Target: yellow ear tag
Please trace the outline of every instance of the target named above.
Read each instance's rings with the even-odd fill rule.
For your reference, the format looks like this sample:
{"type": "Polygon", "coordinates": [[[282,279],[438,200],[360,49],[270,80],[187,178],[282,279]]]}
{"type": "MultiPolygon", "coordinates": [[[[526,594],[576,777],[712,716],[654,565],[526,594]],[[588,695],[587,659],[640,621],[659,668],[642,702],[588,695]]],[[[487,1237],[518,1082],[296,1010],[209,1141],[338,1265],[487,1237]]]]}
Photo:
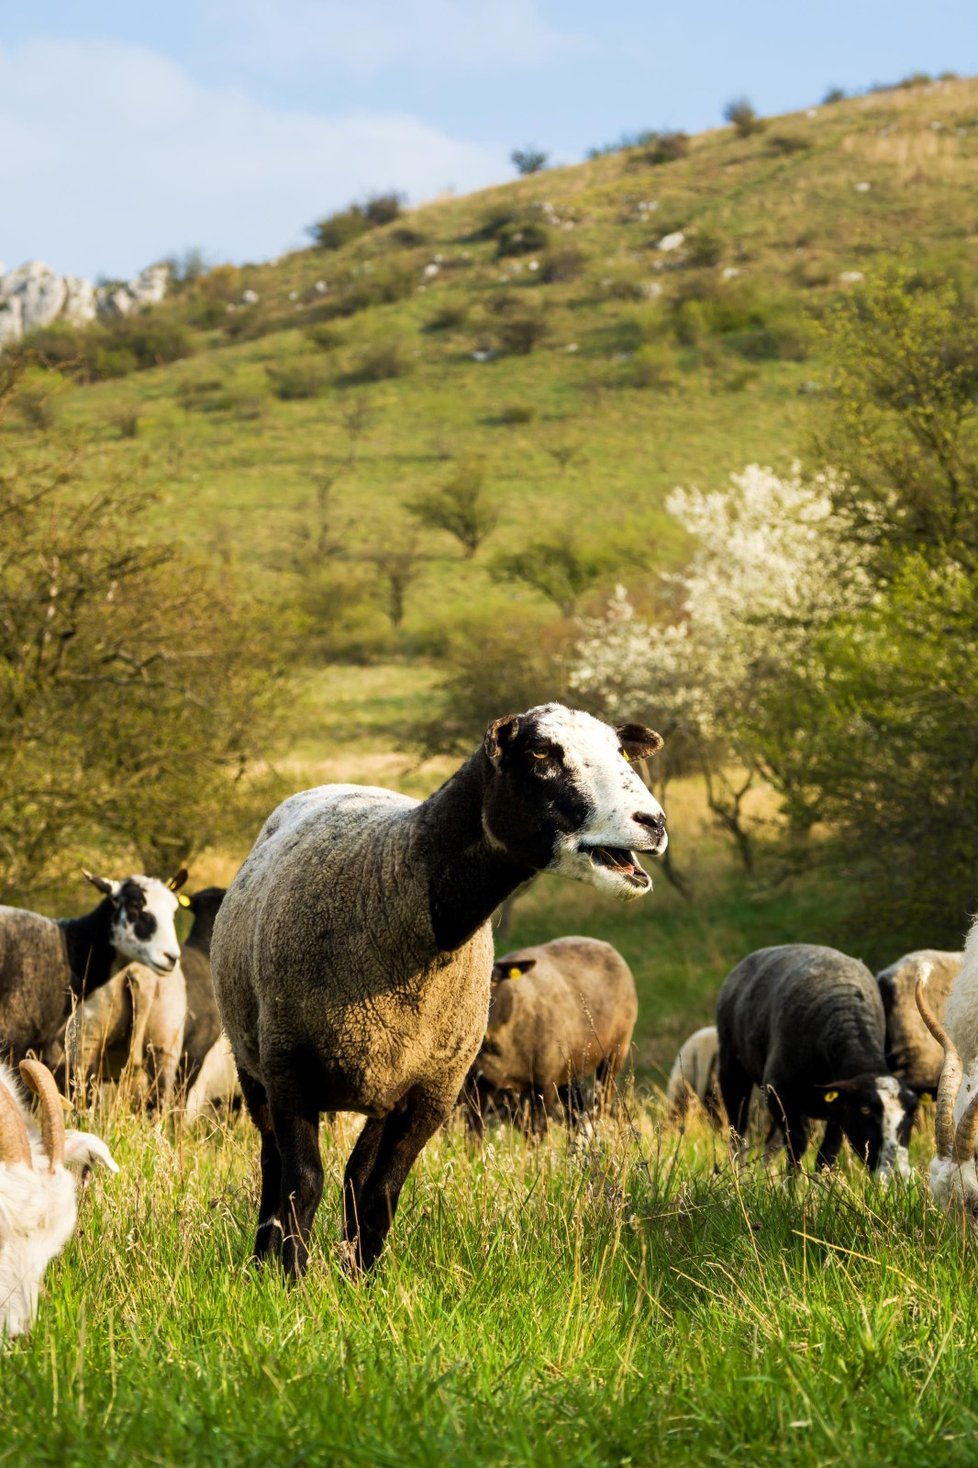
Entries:
{"type": "Polygon", "coordinates": [[[509,970],[508,978],[511,980],[518,980],[522,975],[522,970],[516,967],[514,967],[509,970]]]}
{"type": "Polygon", "coordinates": [[[631,762],[631,758],[627,751],[622,750],[622,756],[626,762],[631,762]]]}
{"type": "Polygon", "coordinates": [[[831,1103],[838,1099],[839,1092],[835,1090],[825,1092],[824,1097],[824,1101],[827,1103],[831,1103]]]}
{"type": "Polygon", "coordinates": [[[177,899],[179,906],[186,908],[191,907],[191,899],[185,894],[178,894],[177,899]]]}

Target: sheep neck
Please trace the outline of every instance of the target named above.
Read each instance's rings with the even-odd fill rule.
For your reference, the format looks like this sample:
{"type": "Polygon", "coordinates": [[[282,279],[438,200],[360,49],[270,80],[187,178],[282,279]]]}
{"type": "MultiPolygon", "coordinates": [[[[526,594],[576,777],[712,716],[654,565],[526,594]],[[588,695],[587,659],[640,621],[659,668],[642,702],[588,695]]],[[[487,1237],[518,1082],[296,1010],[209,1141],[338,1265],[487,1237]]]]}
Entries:
{"type": "Polygon", "coordinates": [[[418,823],[424,835],[422,848],[428,868],[429,913],[438,950],[450,953],[464,944],[491,916],[498,906],[519,886],[535,874],[532,867],[514,860],[505,850],[489,842],[483,824],[483,807],[486,783],[490,768],[488,758],[481,749],[418,808],[418,823]]]}
{"type": "Polygon", "coordinates": [[[111,929],[114,909],[110,899],[105,899],[92,911],[80,917],[57,920],[64,937],[66,956],[70,971],[70,986],[73,994],[80,997],[104,984],[112,974],[116,956],[111,939],[111,929]]]}

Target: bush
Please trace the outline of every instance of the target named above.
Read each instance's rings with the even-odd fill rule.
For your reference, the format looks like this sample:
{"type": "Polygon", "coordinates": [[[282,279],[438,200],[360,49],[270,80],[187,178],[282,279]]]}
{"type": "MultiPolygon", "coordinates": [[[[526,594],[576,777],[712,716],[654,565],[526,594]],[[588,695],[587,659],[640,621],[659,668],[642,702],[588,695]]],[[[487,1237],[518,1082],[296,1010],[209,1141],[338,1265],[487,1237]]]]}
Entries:
{"type": "Polygon", "coordinates": [[[541,262],[539,278],[542,282],[548,284],[569,282],[580,276],[587,262],[587,257],[582,250],[574,246],[565,246],[548,250],[541,262]]]}
{"type": "Polygon", "coordinates": [[[773,153],[785,156],[789,156],[810,150],[812,143],[809,139],[794,134],[775,134],[768,139],[768,147],[773,153]]]}
{"type": "Polygon", "coordinates": [[[500,426],[512,426],[529,424],[536,419],[537,411],[533,405],[520,403],[516,403],[503,406],[491,421],[500,426]]]}
{"type": "Polygon", "coordinates": [[[550,242],[550,232],[540,220],[530,217],[518,218],[503,226],[496,234],[497,256],[501,258],[535,253],[545,250],[550,242]]]}
{"type": "Polygon", "coordinates": [[[132,439],[138,436],[140,421],[140,412],[138,407],[121,407],[107,414],[106,425],[114,430],[120,439],[132,439]]]}
{"type": "Polygon", "coordinates": [[[626,377],[627,385],[644,390],[665,390],[673,384],[675,363],[672,353],[663,344],[650,344],[642,347],[637,351],[628,366],[626,377]]]}
{"type": "Polygon", "coordinates": [[[322,363],[315,358],[304,357],[276,366],[269,365],[265,369],[273,390],[278,398],[283,401],[310,399],[319,396],[328,386],[328,377],[322,363]]]}
{"type": "Polygon", "coordinates": [[[326,250],[337,250],[350,243],[368,231],[370,226],[360,205],[352,205],[346,209],[337,212],[310,226],[308,231],[317,247],[326,250]]]}
{"type": "Polygon", "coordinates": [[[845,90],[837,86],[833,86],[827,91],[822,100],[822,105],[829,105],[840,102],[846,99],[846,94],[845,90]]]}
{"type": "Polygon", "coordinates": [[[467,321],[467,307],[462,303],[444,305],[425,323],[424,330],[428,332],[437,332],[455,330],[464,326],[467,321]]]}
{"type": "Polygon", "coordinates": [[[747,98],[739,98],[728,103],[724,110],[724,119],[734,127],[739,137],[747,138],[763,130],[765,123],[757,114],[753,106],[747,98]]]}
{"type": "Polygon", "coordinates": [[[362,208],[363,216],[370,227],[380,227],[391,223],[401,215],[405,196],[397,192],[390,191],[368,197],[362,208]]]}
{"type": "Polygon", "coordinates": [[[689,148],[689,139],[687,133],[680,131],[652,132],[648,135],[641,153],[635,160],[639,164],[660,165],[675,161],[686,156],[689,148]]]}
{"type": "Polygon", "coordinates": [[[325,352],[333,351],[343,344],[344,338],[336,328],[328,323],[323,322],[314,324],[305,331],[306,339],[319,350],[325,352]]]}
{"type": "Polygon", "coordinates": [[[700,229],[695,231],[688,241],[687,261],[692,265],[706,267],[718,264],[723,254],[725,242],[720,235],[708,229],[700,229]]]}
{"type": "Polygon", "coordinates": [[[518,148],[513,150],[510,155],[511,161],[521,176],[531,175],[543,170],[546,166],[549,154],[535,147],[529,146],[523,149],[518,148]]]}
{"type": "Polygon", "coordinates": [[[32,334],[23,350],[41,365],[88,382],[124,376],[133,371],[160,365],[189,356],[193,351],[193,341],[187,326],[166,312],[149,309],[131,317],[83,326],[58,323],[32,334]]]}
{"type": "Polygon", "coordinates": [[[549,333],[549,327],[542,317],[528,314],[506,318],[496,329],[496,339],[500,351],[509,355],[530,355],[549,333]]]}
{"type": "Polygon", "coordinates": [[[396,378],[404,375],[408,372],[410,365],[397,341],[375,344],[362,351],[356,359],[352,368],[346,375],[345,380],[350,383],[365,383],[382,381],[396,378]]]}
{"type": "Polygon", "coordinates": [[[337,289],[336,294],[325,302],[320,309],[321,319],[326,320],[348,317],[378,305],[393,303],[412,294],[416,285],[415,273],[403,267],[389,266],[370,272],[363,272],[351,277],[345,285],[337,289]]]}

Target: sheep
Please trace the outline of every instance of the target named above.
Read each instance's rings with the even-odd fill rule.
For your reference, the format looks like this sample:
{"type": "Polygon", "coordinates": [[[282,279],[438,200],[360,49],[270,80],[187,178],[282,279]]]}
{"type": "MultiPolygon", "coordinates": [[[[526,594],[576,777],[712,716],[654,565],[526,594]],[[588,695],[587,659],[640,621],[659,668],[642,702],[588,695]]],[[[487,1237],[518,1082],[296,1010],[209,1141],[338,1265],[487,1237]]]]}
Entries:
{"type": "Polygon", "coordinates": [[[233,1053],[226,1035],[222,1033],[207,1053],[188,1092],[184,1113],[184,1123],[191,1124],[210,1106],[224,1104],[230,1107],[240,1103],[241,1095],[233,1053]]]}
{"type": "Polygon", "coordinates": [[[71,1161],[86,1167],[95,1159],[114,1171],[119,1169],[103,1141],[87,1133],[66,1132],[57,1089],[52,1073],[38,1061],[24,1059],[19,1066],[24,1082],[38,1095],[41,1105],[41,1125],[36,1127],[12,1070],[0,1063],[0,1335],[13,1338],[28,1332],[36,1317],[40,1284],[46,1265],[59,1253],[73,1232],[77,1218],[76,1179],[64,1164],[71,1161]]]}
{"type": "Polygon", "coordinates": [[[941,1208],[978,1231],[978,1173],[976,1169],[976,1145],[978,1141],[978,920],[974,921],[966,941],[961,966],[945,1005],[943,1027],[929,1007],[929,965],[923,965],[917,979],[915,995],[920,1015],[945,1054],[935,1108],[935,1131],[936,1153],[929,1166],[929,1179],[932,1195],[941,1208]]]}
{"type": "Polygon", "coordinates": [[[628,1054],[638,1009],[634,978],[625,960],[611,944],[595,939],[571,936],[515,951],[499,959],[492,969],[488,1027],[466,1083],[472,1126],[480,1133],[483,1112],[502,1092],[507,1100],[528,1104],[533,1130],[543,1130],[548,1118],[557,1118],[580,1108],[581,1080],[592,1075],[600,1087],[610,1086],[628,1054]]]}
{"type": "Polygon", "coordinates": [[[722,1105],[718,1080],[718,1041],[716,1025],[697,1029],[682,1045],[673,1064],[667,1083],[666,1092],[670,1105],[670,1120],[681,1123],[687,1115],[691,1102],[698,1101],[714,1125],[721,1125],[722,1105]]]}
{"type": "Polygon", "coordinates": [[[893,1073],[918,1094],[936,1095],[944,1057],[942,1049],[929,1033],[918,1012],[915,1002],[915,985],[921,965],[928,965],[930,973],[927,989],[929,1007],[938,1020],[942,1018],[948,995],[961,965],[962,953],[925,949],[906,954],[876,975],[883,1003],[886,1020],[887,1060],[893,1073]]]}
{"type": "Polygon", "coordinates": [[[133,1087],[134,1101],[151,1109],[166,1108],[171,1098],[181,1056],[187,1007],[186,985],[182,965],[179,961],[169,973],[161,975],[142,964],[132,963],[123,968],[72,1013],[65,1028],[65,1054],[68,1083],[86,1092],[90,1082],[119,1081],[126,1072],[133,1087]]]}
{"type": "Polygon", "coordinates": [[[557,872],[623,898],[638,897],[652,887],[634,852],[662,853],[667,845],[664,814],[630,763],[659,749],[660,736],[635,724],[615,730],[587,714],[550,703],[491,722],[479,748],[442,787],[421,803],[389,789],[327,785],[292,796],[271,814],[230,888],[215,922],[212,955],[215,988],[247,1107],[261,1135],[262,1182],[255,1258],[278,1254],[288,1278],[306,1269],[309,1235],[324,1183],[317,1128],[323,1110],[352,1110],[367,1116],[346,1168],[343,1187],[344,1241],[351,1274],[370,1268],[383,1248],[406,1176],[424,1145],[450,1113],[485,1031],[493,957],[490,917],[507,895],[538,871],[557,872]]]}
{"type": "Polygon", "coordinates": [[[74,1012],[66,1028],[66,1046],[70,1078],[83,1087],[93,1078],[118,1080],[126,1066],[136,1085],[136,1100],[163,1108],[170,1101],[181,1063],[185,1082],[191,1085],[206,1055],[221,1034],[211,974],[209,952],[214,919],[225,889],[209,888],[192,895],[179,894],[178,902],[194,914],[193,924],[182,949],[179,963],[168,975],[156,975],[144,965],[132,964],[118,973],[74,1012]]]}
{"type": "Polygon", "coordinates": [[[174,969],[180,952],[173,920],[178,903],[175,891],[187,877],[183,869],[168,885],[140,874],[115,881],[85,873],[86,878],[105,896],[94,910],[78,918],[54,920],[24,909],[0,906],[0,1052],[19,1060],[32,1050],[54,1064],[60,1059],[62,1033],[72,1002],[104,985],[119,966],[129,960],[140,961],[161,975],[174,969]]]}
{"type": "Polygon", "coordinates": [[[825,1118],[828,1122],[815,1164],[820,1168],[835,1162],[844,1134],[870,1171],[885,1177],[895,1168],[904,1176],[910,1174],[907,1148],[918,1096],[890,1073],[884,1056],[885,1030],[882,1002],[874,977],[860,961],[831,948],[805,944],[790,944],[758,950],[739,963],[725,979],[717,999],[720,1088],[733,1133],[744,1137],[751,1084],[764,1087],[773,1124],[786,1143],[791,1170],[798,1170],[808,1141],[808,1118],[825,1118]]]}

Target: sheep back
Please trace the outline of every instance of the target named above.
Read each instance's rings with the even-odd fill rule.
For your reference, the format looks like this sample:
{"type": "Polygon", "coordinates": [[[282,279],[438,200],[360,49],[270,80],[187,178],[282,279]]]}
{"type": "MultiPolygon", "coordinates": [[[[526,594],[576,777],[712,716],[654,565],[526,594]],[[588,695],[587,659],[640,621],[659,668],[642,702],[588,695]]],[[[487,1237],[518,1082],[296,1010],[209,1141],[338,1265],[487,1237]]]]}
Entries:
{"type": "Polygon", "coordinates": [[[40,1050],[55,1042],[63,1026],[71,989],[71,977],[62,930],[54,920],[20,908],[0,906],[0,1052],[22,1057],[30,1047],[40,1050]]]}
{"type": "Polygon", "coordinates": [[[701,1027],[685,1041],[678,1052],[668,1079],[666,1090],[673,1118],[681,1119],[686,1115],[691,1101],[695,1098],[713,1119],[719,1117],[722,1106],[718,1086],[718,1041],[716,1025],[701,1027]]]}
{"type": "MultiPolygon", "coordinates": [[[[960,969],[953,981],[944,1010],[944,1026],[959,1052],[967,1075],[973,1069],[978,1058],[978,919],[976,919],[967,937],[960,969]]],[[[959,1102],[963,1103],[965,1092],[963,1086],[959,1094],[959,1102]]]]}
{"type": "Polygon", "coordinates": [[[936,1093],[944,1058],[943,1049],[926,1028],[917,1008],[914,993],[920,965],[927,962],[933,966],[927,985],[928,1003],[938,1020],[942,1018],[951,988],[962,962],[962,953],[925,949],[906,954],[876,975],[885,1011],[887,1057],[893,1072],[915,1091],[936,1093]]]}
{"type": "Polygon", "coordinates": [[[512,997],[512,1013],[500,1027],[492,1025],[477,1062],[481,1080],[499,1089],[520,1090],[530,1088],[549,1091],[602,1068],[613,1078],[628,1054],[638,1010],[634,978],[625,960],[611,944],[595,939],[572,936],[514,951],[497,960],[498,966],[533,959],[534,967],[518,980],[505,981],[512,997]]]}
{"type": "Polygon", "coordinates": [[[221,1014],[239,1069],[266,1085],[273,1075],[280,1086],[301,1087],[304,1100],[321,1110],[351,1110],[382,1118],[412,1089],[418,1088],[448,1113],[486,1027],[493,942],[488,922],[453,952],[438,951],[430,919],[428,870],[437,853],[427,850],[422,829],[409,819],[419,802],[379,788],[333,785],[299,793],[273,811],[227,893],[216,920],[212,944],[212,969],[221,1014]]]}

